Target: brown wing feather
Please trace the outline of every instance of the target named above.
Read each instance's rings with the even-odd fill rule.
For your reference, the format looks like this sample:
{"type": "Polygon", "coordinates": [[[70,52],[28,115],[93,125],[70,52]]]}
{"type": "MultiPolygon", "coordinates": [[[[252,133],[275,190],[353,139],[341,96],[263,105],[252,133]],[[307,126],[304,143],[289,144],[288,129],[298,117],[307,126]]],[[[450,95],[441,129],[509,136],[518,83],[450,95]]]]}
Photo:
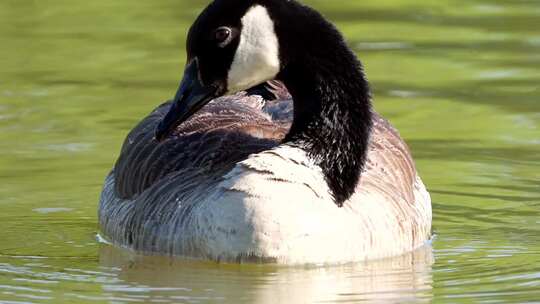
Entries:
{"type": "MultiPolygon", "coordinates": [[[[250,96],[243,94],[219,98],[211,102],[189,120],[177,128],[170,139],[160,143],[153,139],[154,129],[170,108],[170,102],[161,105],[133,129],[126,139],[114,170],[116,191],[119,198],[132,198],[173,173],[186,170],[196,174],[218,177],[231,170],[236,163],[245,159],[252,154],[273,148],[285,137],[293,118],[293,104],[285,86],[279,82],[269,82],[267,88],[277,98],[273,100],[264,100],[257,96],[250,96]]],[[[371,191],[375,189],[387,193],[388,198],[396,202],[404,199],[408,202],[414,203],[414,194],[413,189],[416,177],[416,169],[408,148],[395,128],[378,114],[374,112],[374,123],[368,155],[368,162],[360,180],[357,191],[371,191]]]]}
{"type": "Polygon", "coordinates": [[[114,169],[116,181],[115,187],[117,194],[120,198],[131,198],[141,193],[160,180],[174,172],[181,170],[196,170],[200,174],[208,174],[220,176],[231,169],[236,163],[245,159],[251,154],[270,149],[278,144],[288,131],[288,125],[284,123],[274,122],[262,109],[263,104],[261,98],[253,96],[236,95],[218,99],[210,103],[202,110],[176,129],[170,139],[160,143],[153,139],[154,131],[158,123],[165,115],[170,107],[170,102],[163,104],[155,110],[131,131],[124,143],[121,154],[114,169]]]}
{"type": "Polygon", "coordinates": [[[413,188],[416,180],[416,172],[415,165],[408,147],[401,137],[396,129],[386,120],[379,115],[375,113],[374,120],[373,131],[370,142],[370,148],[368,152],[368,162],[365,169],[361,176],[357,191],[379,191],[385,194],[388,201],[400,202],[404,200],[413,205],[415,201],[413,188]]]}

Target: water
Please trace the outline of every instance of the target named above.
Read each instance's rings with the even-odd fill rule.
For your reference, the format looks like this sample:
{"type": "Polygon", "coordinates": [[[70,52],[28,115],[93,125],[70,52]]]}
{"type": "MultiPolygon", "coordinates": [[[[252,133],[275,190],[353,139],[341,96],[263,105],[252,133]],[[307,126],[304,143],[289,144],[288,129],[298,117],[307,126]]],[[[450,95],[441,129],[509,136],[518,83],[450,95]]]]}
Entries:
{"type": "Polygon", "coordinates": [[[389,302],[540,302],[540,2],[536,0],[450,0],[306,1],[320,9],[342,29],[364,63],[374,89],[376,109],[395,124],[410,145],[420,171],[433,197],[435,239],[432,246],[395,259],[337,267],[285,267],[253,265],[217,265],[212,263],[139,256],[96,242],[96,211],[101,182],[113,164],[125,135],[137,121],[174,93],[183,68],[185,31],[206,1],[133,1],[1,0],[0,11],[0,303],[213,303],[348,303],[364,301],[389,302]]]}

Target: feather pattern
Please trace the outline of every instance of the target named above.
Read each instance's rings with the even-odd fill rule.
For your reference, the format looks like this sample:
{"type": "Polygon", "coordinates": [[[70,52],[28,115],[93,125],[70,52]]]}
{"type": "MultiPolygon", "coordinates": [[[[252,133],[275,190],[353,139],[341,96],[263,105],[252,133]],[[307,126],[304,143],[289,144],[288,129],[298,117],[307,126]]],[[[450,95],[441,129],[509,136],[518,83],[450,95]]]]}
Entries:
{"type": "Polygon", "coordinates": [[[293,118],[292,102],[282,84],[273,81],[269,88],[279,99],[268,101],[258,96],[243,93],[214,100],[188,121],[176,129],[171,139],[161,143],[153,141],[153,131],[170,106],[168,102],[155,110],[128,135],[116,166],[106,180],[100,201],[99,220],[102,231],[113,243],[144,252],[207,258],[222,261],[269,261],[283,263],[339,263],[391,256],[413,250],[423,245],[430,238],[431,216],[430,197],[417,173],[408,148],[394,128],[385,120],[375,113],[366,163],[355,192],[342,208],[336,207],[322,171],[300,148],[280,143],[288,132],[293,118]]]}

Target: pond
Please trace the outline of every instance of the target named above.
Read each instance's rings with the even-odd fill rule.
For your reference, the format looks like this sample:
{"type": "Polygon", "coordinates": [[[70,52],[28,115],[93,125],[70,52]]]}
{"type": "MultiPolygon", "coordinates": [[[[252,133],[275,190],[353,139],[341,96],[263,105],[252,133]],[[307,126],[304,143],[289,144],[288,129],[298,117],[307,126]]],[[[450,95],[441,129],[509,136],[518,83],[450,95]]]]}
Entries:
{"type": "Polygon", "coordinates": [[[271,265],[231,265],[140,256],[97,242],[97,208],[102,182],[114,163],[125,135],[141,118],[174,93],[183,70],[186,29],[207,2],[180,0],[139,1],[1,0],[0,11],[0,303],[280,303],[429,302],[531,302],[540,300],[540,2],[533,0],[384,0],[304,1],[317,8],[338,25],[365,65],[374,91],[376,109],[400,130],[413,152],[419,170],[433,197],[433,245],[398,258],[337,267],[279,267],[271,265]]]}

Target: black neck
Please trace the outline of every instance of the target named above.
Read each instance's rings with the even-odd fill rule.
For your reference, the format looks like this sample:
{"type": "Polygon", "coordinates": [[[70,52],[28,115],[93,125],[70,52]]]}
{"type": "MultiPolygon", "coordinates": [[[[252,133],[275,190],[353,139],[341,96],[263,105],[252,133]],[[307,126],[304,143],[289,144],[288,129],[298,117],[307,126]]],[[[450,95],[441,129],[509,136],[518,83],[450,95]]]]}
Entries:
{"type": "Polygon", "coordinates": [[[365,163],[372,123],[372,117],[369,87],[360,63],[344,43],[340,42],[336,45],[327,46],[331,48],[332,58],[327,57],[328,53],[321,52],[321,56],[309,54],[294,62],[289,62],[282,72],[279,77],[286,85],[294,99],[294,120],[290,131],[285,141],[298,146],[307,151],[308,155],[320,166],[337,205],[341,206],[354,193],[365,163]]]}

